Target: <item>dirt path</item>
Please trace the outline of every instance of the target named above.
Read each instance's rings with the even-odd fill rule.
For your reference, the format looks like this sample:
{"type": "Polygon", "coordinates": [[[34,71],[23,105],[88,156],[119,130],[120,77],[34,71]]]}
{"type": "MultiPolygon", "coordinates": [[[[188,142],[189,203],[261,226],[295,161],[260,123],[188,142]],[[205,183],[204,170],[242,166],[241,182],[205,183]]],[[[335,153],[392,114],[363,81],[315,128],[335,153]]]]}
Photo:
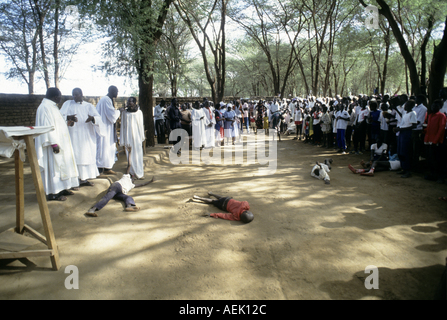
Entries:
{"type": "MultiPolygon", "coordinates": [[[[341,155],[286,138],[278,147],[277,174],[263,176],[258,173],[259,165],[172,165],[163,147],[150,148],[146,157],[146,180],[155,175],[157,181],[148,187],[133,190],[131,194],[142,208],[139,213],[124,213],[122,204],[112,201],[100,212],[98,218],[86,218],[83,213],[103,195],[109,184],[108,180],[98,179],[94,187],[84,187],[64,203],[54,202],[49,203],[62,266],[58,272],[49,271],[50,261],[45,258],[30,258],[26,267],[21,261],[0,261],[0,299],[238,299],[432,299],[442,273],[447,252],[447,204],[436,199],[447,194],[447,186],[426,181],[418,175],[406,180],[391,172],[378,173],[374,178],[356,176],[347,169],[348,163],[357,166],[362,156],[341,155]],[[205,196],[208,191],[248,201],[256,219],[249,225],[204,217],[205,212],[219,212],[214,207],[189,201],[193,194],[205,196]],[[309,176],[313,163],[331,156],[334,161],[330,186],[309,176]],[[67,290],[64,285],[67,275],[64,271],[67,265],[76,265],[79,271],[79,290],[67,290]],[[365,268],[371,265],[379,267],[379,290],[367,290],[364,284],[366,277],[365,268]]],[[[13,178],[13,161],[1,159],[0,164],[0,232],[14,226],[15,208],[13,178]]],[[[39,217],[29,169],[25,164],[25,195],[27,223],[39,229],[39,217]]],[[[122,156],[114,170],[124,172],[125,164],[122,156]]]]}

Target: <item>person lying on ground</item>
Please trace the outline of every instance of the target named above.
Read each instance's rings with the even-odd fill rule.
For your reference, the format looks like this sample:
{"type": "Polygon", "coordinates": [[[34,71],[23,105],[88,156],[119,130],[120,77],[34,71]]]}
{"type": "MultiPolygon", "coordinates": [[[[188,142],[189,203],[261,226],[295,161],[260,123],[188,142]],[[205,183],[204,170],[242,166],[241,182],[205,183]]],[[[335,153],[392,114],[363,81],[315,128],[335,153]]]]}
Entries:
{"type": "Polygon", "coordinates": [[[229,212],[230,213],[208,213],[204,216],[210,217],[219,218],[227,220],[236,221],[241,221],[245,223],[249,223],[253,221],[254,217],[253,213],[249,211],[250,207],[247,201],[237,201],[230,197],[225,197],[214,194],[210,192],[208,194],[218,199],[215,200],[210,198],[204,198],[194,195],[192,200],[198,200],[205,203],[214,205],[221,210],[229,212]]]}
{"type": "Polygon", "coordinates": [[[107,191],[106,195],[97,203],[87,211],[86,215],[92,217],[98,217],[97,211],[103,209],[111,199],[122,201],[125,203],[125,212],[136,212],[141,209],[135,203],[134,199],[130,196],[128,194],[132,189],[142,187],[147,185],[155,181],[154,177],[148,182],[138,185],[134,185],[131,177],[128,173],[123,175],[121,179],[111,185],[107,191]]]}
{"type": "Polygon", "coordinates": [[[376,172],[387,171],[394,171],[401,170],[401,166],[400,161],[374,161],[372,164],[370,169],[355,169],[351,164],[347,167],[355,174],[359,174],[363,176],[374,176],[375,171],[376,172]]]}

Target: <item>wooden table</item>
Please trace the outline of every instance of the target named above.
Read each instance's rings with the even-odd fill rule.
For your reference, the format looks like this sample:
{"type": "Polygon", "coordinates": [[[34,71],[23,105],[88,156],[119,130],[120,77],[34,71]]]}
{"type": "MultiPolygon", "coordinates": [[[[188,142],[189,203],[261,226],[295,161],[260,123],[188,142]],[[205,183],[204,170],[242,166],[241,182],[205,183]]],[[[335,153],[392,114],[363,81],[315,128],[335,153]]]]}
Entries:
{"type": "Polygon", "coordinates": [[[32,250],[13,252],[0,252],[0,259],[18,259],[28,257],[49,256],[51,261],[52,267],[55,271],[60,270],[59,253],[54,234],[42,180],[34,143],[34,139],[32,135],[25,135],[18,137],[14,137],[14,139],[25,141],[28,156],[30,164],[39,207],[45,235],[45,237],[29,226],[25,224],[24,199],[24,180],[23,163],[20,158],[19,154],[19,150],[16,150],[14,155],[15,159],[15,179],[16,201],[16,224],[15,233],[22,234],[26,231],[38,240],[47,246],[48,249],[40,250],[32,250]]]}

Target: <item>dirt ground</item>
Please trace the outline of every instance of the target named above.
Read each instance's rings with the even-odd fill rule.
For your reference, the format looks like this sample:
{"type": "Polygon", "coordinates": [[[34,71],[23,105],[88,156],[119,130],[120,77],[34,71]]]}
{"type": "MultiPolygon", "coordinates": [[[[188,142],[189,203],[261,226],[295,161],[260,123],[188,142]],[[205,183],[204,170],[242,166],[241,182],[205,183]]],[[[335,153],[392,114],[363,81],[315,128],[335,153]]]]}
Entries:
{"type": "MultiPolygon", "coordinates": [[[[411,179],[402,179],[393,172],[377,173],[374,178],[355,175],[347,169],[348,163],[358,167],[365,155],[343,155],[286,138],[277,145],[277,172],[273,175],[259,175],[260,164],[172,165],[168,151],[161,146],[147,149],[145,182],[154,175],[157,182],[143,188],[131,190],[131,194],[143,210],[136,213],[125,213],[121,203],[113,200],[100,212],[98,218],[88,218],[83,214],[103,195],[110,184],[108,179],[96,179],[94,187],[84,187],[65,202],[48,202],[60,254],[61,270],[52,272],[49,258],[40,258],[0,261],[0,299],[72,299],[257,300],[432,299],[443,272],[447,255],[447,204],[437,199],[447,195],[447,186],[424,180],[422,175],[415,174],[411,179]],[[203,213],[219,211],[214,207],[189,201],[193,195],[206,196],[208,191],[248,201],[256,219],[248,224],[204,217],[203,213]],[[310,172],[314,162],[328,157],[334,160],[330,186],[311,177],[310,172]],[[365,268],[371,265],[379,268],[379,290],[366,290],[365,285],[365,268]],[[63,271],[71,264],[79,269],[79,290],[67,290],[64,284],[68,274],[63,271]]],[[[0,158],[0,233],[15,226],[14,161],[0,158]]],[[[29,166],[25,163],[25,209],[26,223],[41,231],[37,202],[29,166]]],[[[126,165],[123,155],[113,169],[123,173],[126,165]]],[[[30,249],[44,248],[40,243],[30,249]]]]}

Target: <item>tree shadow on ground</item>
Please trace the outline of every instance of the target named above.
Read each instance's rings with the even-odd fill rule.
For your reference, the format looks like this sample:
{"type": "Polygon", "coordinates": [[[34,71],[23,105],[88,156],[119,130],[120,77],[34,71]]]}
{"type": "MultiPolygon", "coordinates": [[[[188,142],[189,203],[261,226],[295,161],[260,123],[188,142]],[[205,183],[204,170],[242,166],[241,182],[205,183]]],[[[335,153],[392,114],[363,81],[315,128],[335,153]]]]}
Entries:
{"type": "Polygon", "coordinates": [[[328,293],[332,299],[345,300],[371,299],[390,300],[430,300],[442,298],[442,293],[445,297],[445,267],[441,265],[434,265],[420,268],[396,269],[382,268],[378,268],[379,273],[379,289],[374,289],[368,290],[365,286],[365,281],[370,274],[363,271],[356,272],[349,281],[331,281],[323,283],[318,289],[328,293]],[[442,281],[444,281],[444,288],[440,288],[442,281]]]}

